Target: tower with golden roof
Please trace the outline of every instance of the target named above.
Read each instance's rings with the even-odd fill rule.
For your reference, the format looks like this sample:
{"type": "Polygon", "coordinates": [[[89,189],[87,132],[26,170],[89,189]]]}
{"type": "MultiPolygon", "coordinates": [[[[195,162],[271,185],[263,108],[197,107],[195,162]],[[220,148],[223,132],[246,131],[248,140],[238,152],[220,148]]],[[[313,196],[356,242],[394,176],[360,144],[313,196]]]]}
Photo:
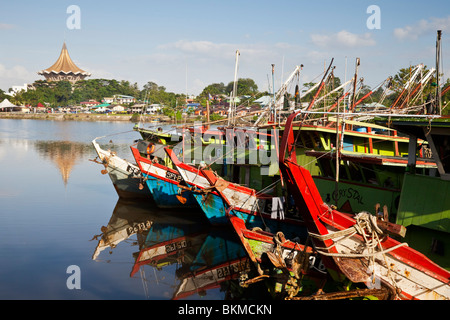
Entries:
{"type": "Polygon", "coordinates": [[[74,83],[79,80],[82,80],[87,77],[91,75],[91,74],[77,67],[70,57],[65,42],[64,43],[60,55],[56,62],[50,67],[46,69],[42,70],[38,72],[39,75],[43,75],[47,81],[68,81],[74,83]]]}

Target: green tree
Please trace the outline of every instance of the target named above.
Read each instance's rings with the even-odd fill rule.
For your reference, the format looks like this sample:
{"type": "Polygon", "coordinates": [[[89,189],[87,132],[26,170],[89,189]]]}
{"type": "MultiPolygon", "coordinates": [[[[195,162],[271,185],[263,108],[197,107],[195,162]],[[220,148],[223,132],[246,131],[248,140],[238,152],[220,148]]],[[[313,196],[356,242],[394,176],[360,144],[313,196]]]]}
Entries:
{"type": "Polygon", "coordinates": [[[54,92],[55,101],[58,106],[67,106],[72,93],[72,86],[70,82],[68,81],[58,81],[56,85],[54,92]]]}
{"type": "Polygon", "coordinates": [[[435,83],[436,79],[434,73],[430,79],[425,86],[415,92],[423,92],[415,101],[408,100],[414,96],[412,95],[407,99],[408,95],[414,91],[418,86],[421,78],[427,74],[429,70],[425,65],[420,75],[414,79],[408,91],[404,91],[406,83],[410,80],[414,72],[413,67],[409,66],[411,67],[402,68],[393,76],[392,80],[392,84],[391,88],[392,92],[387,98],[387,105],[391,106],[396,103],[398,107],[406,98],[408,103],[412,102],[414,104],[421,104],[425,102],[430,95],[434,95],[436,88],[435,83]]]}
{"type": "MultiPolygon", "coordinates": [[[[258,92],[258,88],[256,84],[253,79],[247,78],[239,78],[237,82],[237,92],[236,96],[246,95],[255,96],[258,92]]],[[[233,90],[234,85],[234,81],[230,81],[226,88],[226,94],[229,95],[233,90]]]]}
{"type": "Polygon", "coordinates": [[[204,88],[202,92],[200,93],[199,97],[207,98],[209,94],[212,95],[214,95],[227,94],[226,87],[223,82],[219,83],[215,83],[211,84],[204,88]]]}
{"type": "Polygon", "coordinates": [[[1,102],[8,97],[2,89],[0,89],[0,102],[1,102]]]}

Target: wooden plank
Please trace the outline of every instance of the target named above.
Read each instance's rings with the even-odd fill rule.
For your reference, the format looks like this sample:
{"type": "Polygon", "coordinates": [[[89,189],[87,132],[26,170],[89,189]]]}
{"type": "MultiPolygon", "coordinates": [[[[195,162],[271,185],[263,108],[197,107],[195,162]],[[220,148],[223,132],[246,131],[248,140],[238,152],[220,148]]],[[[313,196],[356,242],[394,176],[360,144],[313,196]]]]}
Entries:
{"type": "Polygon", "coordinates": [[[382,230],[392,235],[396,235],[398,236],[405,237],[406,233],[406,227],[405,227],[401,225],[392,223],[387,221],[377,220],[377,226],[382,230]]]}

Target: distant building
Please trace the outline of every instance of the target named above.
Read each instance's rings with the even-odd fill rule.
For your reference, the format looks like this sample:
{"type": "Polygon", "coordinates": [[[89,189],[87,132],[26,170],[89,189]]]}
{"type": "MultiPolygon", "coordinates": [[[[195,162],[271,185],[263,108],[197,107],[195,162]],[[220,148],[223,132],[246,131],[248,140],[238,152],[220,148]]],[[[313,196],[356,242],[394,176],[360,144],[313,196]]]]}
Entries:
{"type": "Polygon", "coordinates": [[[9,92],[5,92],[5,94],[10,96],[14,96],[21,91],[27,92],[29,88],[30,89],[34,89],[33,85],[30,85],[25,83],[23,86],[12,86],[9,92]]]}
{"type": "Polygon", "coordinates": [[[98,113],[102,113],[109,112],[112,110],[109,108],[110,104],[106,103],[102,103],[104,104],[100,104],[91,108],[92,111],[98,113]]]}
{"type": "Polygon", "coordinates": [[[112,97],[104,97],[102,101],[104,103],[114,104],[118,104],[135,103],[136,101],[136,99],[134,97],[126,95],[115,95],[112,97]]]}
{"type": "Polygon", "coordinates": [[[80,102],[80,104],[81,106],[90,108],[96,106],[100,104],[100,103],[94,100],[88,100],[90,101],[86,101],[80,102]]]}
{"type": "Polygon", "coordinates": [[[257,103],[258,104],[262,107],[264,107],[266,106],[272,101],[273,97],[269,96],[263,96],[258,99],[254,101],[253,102],[253,103],[257,103]]]}
{"type": "Polygon", "coordinates": [[[157,113],[161,111],[162,107],[160,104],[152,104],[148,106],[147,105],[146,112],[146,113],[153,114],[157,113]]]}
{"type": "Polygon", "coordinates": [[[136,99],[134,97],[125,95],[115,95],[114,98],[114,103],[120,104],[129,103],[135,103],[136,101],[136,99]]]}
{"type": "Polygon", "coordinates": [[[135,104],[127,109],[131,113],[140,113],[138,114],[145,112],[143,111],[146,106],[146,104],[135,104]]]}
{"type": "Polygon", "coordinates": [[[70,57],[65,43],[64,43],[59,57],[55,63],[50,67],[46,69],[39,71],[38,74],[44,76],[47,81],[68,81],[74,83],[79,80],[82,80],[91,75],[91,74],[77,67],[70,57]]]}
{"type": "Polygon", "coordinates": [[[114,105],[111,110],[113,112],[125,112],[126,110],[126,108],[124,106],[120,105],[114,105]]]}

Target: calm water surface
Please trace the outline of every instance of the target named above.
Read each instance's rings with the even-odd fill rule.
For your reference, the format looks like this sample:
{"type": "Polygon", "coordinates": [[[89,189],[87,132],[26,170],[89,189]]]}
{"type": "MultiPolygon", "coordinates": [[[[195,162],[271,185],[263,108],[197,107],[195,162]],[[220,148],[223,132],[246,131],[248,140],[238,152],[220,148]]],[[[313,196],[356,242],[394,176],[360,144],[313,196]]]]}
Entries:
{"type": "Polygon", "coordinates": [[[234,282],[224,282],[193,291],[181,290],[182,286],[196,270],[206,270],[218,261],[244,254],[229,229],[216,230],[208,227],[199,212],[173,212],[157,210],[151,202],[120,201],[108,176],[101,173],[103,166],[91,161],[97,156],[90,142],[96,137],[111,135],[98,141],[106,148],[114,150],[122,157],[132,161],[129,147],[140,135],[132,130],[133,124],[128,122],[84,122],[0,119],[0,299],[202,299],[221,300],[236,294],[233,290],[234,282]],[[170,249],[171,255],[159,256],[155,254],[153,261],[141,265],[135,262],[139,253],[163,246],[170,249]],[[115,246],[102,247],[102,235],[116,239],[115,246]],[[67,272],[70,265],[79,267],[80,281],[74,280],[72,271],[67,272]],[[80,288],[68,289],[68,284],[80,283],[80,288]]]}

